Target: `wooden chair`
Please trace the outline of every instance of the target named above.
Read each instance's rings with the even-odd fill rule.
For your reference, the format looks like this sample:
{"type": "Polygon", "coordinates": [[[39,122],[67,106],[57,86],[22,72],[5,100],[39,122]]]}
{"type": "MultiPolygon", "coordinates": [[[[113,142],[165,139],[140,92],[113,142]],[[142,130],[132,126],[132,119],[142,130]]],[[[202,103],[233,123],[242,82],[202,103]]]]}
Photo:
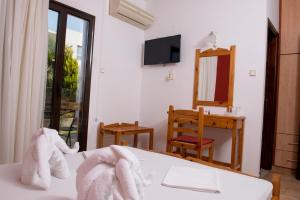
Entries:
{"type": "Polygon", "coordinates": [[[202,150],[208,149],[209,151],[208,161],[211,162],[213,161],[214,145],[214,139],[205,138],[203,137],[204,123],[204,112],[201,106],[198,111],[186,110],[174,110],[174,106],[169,106],[168,119],[167,147],[166,151],[173,153],[173,147],[176,147],[181,150],[181,155],[185,157],[186,155],[186,150],[193,150],[197,152],[197,158],[202,159],[202,150]]]}

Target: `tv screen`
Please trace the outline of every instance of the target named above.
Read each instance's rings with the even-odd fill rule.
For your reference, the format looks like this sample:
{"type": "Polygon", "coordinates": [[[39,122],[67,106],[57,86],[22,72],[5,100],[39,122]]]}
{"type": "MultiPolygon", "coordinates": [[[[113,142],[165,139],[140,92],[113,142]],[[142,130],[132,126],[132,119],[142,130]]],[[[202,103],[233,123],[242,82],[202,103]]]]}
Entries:
{"type": "Polygon", "coordinates": [[[172,36],[158,39],[148,40],[145,42],[144,61],[144,65],[153,65],[160,64],[175,63],[180,62],[180,53],[181,35],[175,35],[177,36],[172,36]]]}

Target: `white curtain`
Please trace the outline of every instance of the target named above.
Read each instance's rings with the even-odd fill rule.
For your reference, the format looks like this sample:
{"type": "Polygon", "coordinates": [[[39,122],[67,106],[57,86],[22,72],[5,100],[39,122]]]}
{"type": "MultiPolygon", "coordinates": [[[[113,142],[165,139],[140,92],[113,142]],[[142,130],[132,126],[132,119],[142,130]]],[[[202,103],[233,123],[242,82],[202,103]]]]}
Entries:
{"type": "Polygon", "coordinates": [[[48,15],[49,0],[0,0],[0,81],[0,163],[7,163],[21,161],[25,150],[28,146],[32,133],[41,126],[43,103],[44,88],[46,75],[47,61],[48,15]]]}
{"type": "Polygon", "coordinates": [[[204,57],[200,59],[200,63],[199,68],[200,68],[199,73],[199,84],[198,95],[199,100],[204,101],[214,101],[215,95],[216,82],[217,72],[217,67],[218,57],[213,56],[215,57],[204,57]]]}

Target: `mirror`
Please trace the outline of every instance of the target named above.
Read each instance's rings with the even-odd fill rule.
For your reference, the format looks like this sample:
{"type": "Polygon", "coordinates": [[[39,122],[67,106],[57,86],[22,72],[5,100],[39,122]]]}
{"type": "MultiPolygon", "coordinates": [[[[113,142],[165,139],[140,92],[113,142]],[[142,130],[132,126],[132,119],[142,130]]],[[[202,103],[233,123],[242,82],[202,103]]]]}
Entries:
{"type": "Polygon", "coordinates": [[[230,58],[229,54],[224,56],[218,56],[206,57],[200,58],[199,73],[198,99],[201,101],[227,101],[228,97],[229,80],[230,66],[230,58]]]}
{"type": "Polygon", "coordinates": [[[194,93],[193,108],[196,109],[198,105],[207,106],[220,106],[227,107],[232,106],[233,94],[233,82],[234,66],[235,46],[232,46],[229,50],[225,49],[215,49],[217,50],[210,49],[206,51],[202,52],[198,49],[196,50],[195,67],[194,93]]]}

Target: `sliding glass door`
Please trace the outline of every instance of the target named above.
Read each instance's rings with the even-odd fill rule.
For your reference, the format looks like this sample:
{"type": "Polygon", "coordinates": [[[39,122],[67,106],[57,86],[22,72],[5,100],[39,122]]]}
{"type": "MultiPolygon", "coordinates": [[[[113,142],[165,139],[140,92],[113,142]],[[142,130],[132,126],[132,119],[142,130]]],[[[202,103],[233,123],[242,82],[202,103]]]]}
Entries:
{"type": "Polygon", "coordinates": [[[91,70],[92,44],[93,38],[94,22],[95,18],[87,13],[71,8],[55,1],[51,1],[48,13],[48,63],[46,91],[44,118],[44,127],[48,127],[57,129],[61,137],[66,141],[69,146],[73,146],[76,141],[80,142],[81,150],[86,150],[89,106],[89,101],[91,70]]]}

